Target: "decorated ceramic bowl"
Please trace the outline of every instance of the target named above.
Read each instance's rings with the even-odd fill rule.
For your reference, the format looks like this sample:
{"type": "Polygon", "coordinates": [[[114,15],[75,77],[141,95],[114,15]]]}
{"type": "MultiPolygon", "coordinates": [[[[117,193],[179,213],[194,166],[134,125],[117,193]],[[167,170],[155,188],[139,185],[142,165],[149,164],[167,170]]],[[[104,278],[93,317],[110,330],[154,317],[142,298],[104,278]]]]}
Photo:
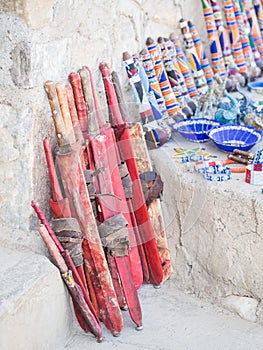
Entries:
{"type": "Polygon", "coordinates": [[[218,122],[205,118],[198,118],[194,119],[183,119],[174,124],[174,129],[178,132],[184,137],[193,142],[205,142],[209,140],[207,133],[213,128],[220,125],[218,122]]]}
{"type": "Polygon", "coordinates": [[[251,82],[247,84],[248,91],[253,92],[255,92],[259,94],[263,94],[263,82],[251,82]]]}
{"type": "Polygon", "coordinates": [[[231,124],[227,125],[223,125],[212,129],[208,134],[209,138],[213,141],[218,148],[226,152],[231,152],[235,149],[243,150],[246,151],[250,150],[253,146],[261,140],[261,131],[257,130],[252,127],[248,126],[236,125],[231,124]]]}

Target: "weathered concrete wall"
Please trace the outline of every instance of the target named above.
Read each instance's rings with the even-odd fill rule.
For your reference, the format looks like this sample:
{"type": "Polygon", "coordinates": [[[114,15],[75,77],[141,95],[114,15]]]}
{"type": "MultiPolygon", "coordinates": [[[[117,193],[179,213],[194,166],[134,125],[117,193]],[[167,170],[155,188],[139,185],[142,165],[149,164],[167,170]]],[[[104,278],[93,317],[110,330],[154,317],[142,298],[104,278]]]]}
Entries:
{"type": "MultiPolygon", "coordinates": [[[[234,174],[231,181],[218,183],[205,180],[202,174],[194,173],[187,171],[187,165],[180,160],[171,158],[176,147],[194,148],[192,143],[175,134],[174,141],[155,151],[151,151],[151,158],[164,183],[163,211],[177,283],[184,289],[198,296],[216,302],[237,313],[242,317],[251,321],[263,322],[263,307],[262,303],[263,283],[262,273],[263,257],[262,253],[263,245],[262,224],[263,226],[262,195],[260,186],[255,186],[245,183],[245,174],[234,174]]],[[[225,159],[225,154],[219,151],[210,143],[205,143],[204,146],[221,160],[225,159]]],[[[255,148],[262,149],[262,143],[255,148]]]]}
{"type": "MultiPolygon", "coordinates": [[[[106,105],[102,82],[98,68],[100,62],[105,61],[118,73],[134,117],[133,99],[121,58],[123,50],[135,53],[142,49],[147,36],[169,35],[173,31],[178,31],[178,22],[182,15],[190,15],[192,0],[180,1],[155,1],[135,1],[131,0],[121,1],[50,0],[41,2],[33,0],[0,1],[0,46],[2,54],[0,58],[0,111],[1,115],[0,126],[0,147],[1,151],[0,162],[1,175],[0,194],[0,221],[3,226],[24,230],[35,229],[37,222],[30,207],[31,198],[35,198],[44,208],[48,208],[49,185],[42,145],[43,138],[47,136],[54,140],[54,133],[49,106],[42,86],[46,80],[66,82],[69,72],[78,70],[83,65],[89,65],[92,69],[102,101],[106,112],[106,105]]],[[[200,14],[195,17],[198,26],[203,31],[201,7],[195,3],[194,10],[200,14]]],[[[45,214],[49,215],[48,209],[45,214]]]]}

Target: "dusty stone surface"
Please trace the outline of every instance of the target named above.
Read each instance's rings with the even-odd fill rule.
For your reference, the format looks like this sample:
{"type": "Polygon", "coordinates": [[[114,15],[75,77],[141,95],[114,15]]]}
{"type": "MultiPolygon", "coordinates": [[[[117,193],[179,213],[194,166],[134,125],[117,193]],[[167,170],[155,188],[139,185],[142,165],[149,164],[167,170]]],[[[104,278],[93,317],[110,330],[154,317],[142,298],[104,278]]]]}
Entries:
{"type": "Polygon", "coordinates": [[[135,350],[139,349],[146,350],[201,350],[249,350],[261,350],[263,341],[262,328],[260,325],[246,321],[220,308],[214,306],[184,293],[178,289],[177,282],[174,278],[165,282],[161,289],[156,290],[150,285],[143,285],[139,291],[139,295],[142,307],[144,329],[139,332],[134,329],[134,325],[131,321],[127,312],[123,312],[124,320],[124,327],[119,338],[114,338],[103,326],[104,341],[98,345],[93,336],[85,334],[76,327],[73,331],[65,349],[70,350],[75,350],[88,349],[93,350],[97,349],[104,350],[114,349],[127,350],[135,350]]]}
{"type": "Polygon", "coordinates": [[[245,297],[241,297],[234,295],[230,295],[232,296],[228,296],[222,301],[222,305],[229,310],[236,313],[241,317],[249,321],[255,322],[257,318],[256,314],[258,305],[258,301],[252,298],[245,297]]]}
{"type": "MultiPolygon", "coordinates": [[[[262,307],[261,300],[263,283],[261,275],[263,240],[261,227],[263,222],[262,207],[262,195],[260,186],[255,186],[245,183],[245,174],[233,174],[233,180],[223,183],[215,183],[205,180],[201,174],[189,172],[187,166],[177,159],[172,158],[175,147],[195,148],[197,144],[186,141],[178,134],[174,134],[172,140],[161,148],[150,152],[154,166],[161,175],[164,182],[163,212],[174,266],[175,275],[179,285],[186,290],[191,292],[200,297],[207,298],[220,304],[227,296],[236,295],[234,296],[253,298],[257,306],[253,313],[258,322],[262,323],[262,307]]],[[[225,159],[226,154],[218,150],[211,142],[200,145],[209,150],[221,160],[225,159]]],[[[262,148],[262,144],[258,144],[253,151],[262,148]]]]}
{"type": "Polygon", "coordinates": [[[1,246],[0,265],[1,278],[2,280],[0,288],[0,349],[5,350],[14,349],[18,350],[26,349],[30,350],[41,349],[62,349],[69,332],[72,325],[72,313],[69,302],[69,298],[61,279],[58,269],[52,264],[48,260],[44,255],[34,254],[26,250],[17,251],[5,248],[1,246]]]}

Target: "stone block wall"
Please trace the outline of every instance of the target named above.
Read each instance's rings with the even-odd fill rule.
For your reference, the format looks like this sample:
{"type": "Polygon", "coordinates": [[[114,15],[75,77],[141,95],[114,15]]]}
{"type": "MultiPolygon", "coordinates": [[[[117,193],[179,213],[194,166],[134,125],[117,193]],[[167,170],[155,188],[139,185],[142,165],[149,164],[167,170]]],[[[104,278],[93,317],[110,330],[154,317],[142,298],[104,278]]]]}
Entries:
{"type": "MultiPolygon", "coordinates": [[[[195,21],[200,33],[204,33],[201,4],[190,0],[179,1],[121,0],[112,1],[54,0],[39,1],[33,0],[0,1],[0,32],[1,36],[0,47],[2,53],[0,59],[0,169],[1,178],[0,189],[0,222],[2,226],[1,239],[6,241],[10,231],[23,232],[36,228],[37,222],[29,204],[34,197],[45,209],[46,215],[50,215],[48,209],[49,183],[42,143],[43,138],[47,136],[55,143],[54,130],[49,105],[42,86],[46,80],[66,82],[69,73],[87,65],[91,67],[105,111],[107,110],[102,82],[98,68],[100,62],[105,61],[118,73],[134,119],[138,118],[128,81],[121,59],[123,50],[135,53],[142,49],[146,38],[150,36],[156,38],[160,35],[167,36],[173,31],[178,31],[178,21],[183,16],[195,21]]],[[[13,238],[21,243],[26,235],[21,234],[21,239],[13,238]]],[[[28,238],[27,244],[31,244],[28,238]]]]}

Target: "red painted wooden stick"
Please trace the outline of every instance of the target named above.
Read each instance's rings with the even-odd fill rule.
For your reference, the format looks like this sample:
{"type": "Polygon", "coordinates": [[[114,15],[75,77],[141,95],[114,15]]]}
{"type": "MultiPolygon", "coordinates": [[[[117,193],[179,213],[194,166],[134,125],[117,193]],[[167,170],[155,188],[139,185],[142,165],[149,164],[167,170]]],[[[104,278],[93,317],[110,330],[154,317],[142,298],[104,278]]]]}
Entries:
{"type": "MultiPolygon", "coordinates": [[[[97,174],[97,190],[101,193],[110,193],[122,199],[122,208],[126,201],[120,175],[118,168],[118,164],[117,160],[114,156],[114,142],[110,137],[112,134],[111,127],[107,128],[110,124],[106,124],[104,131],[108,132],[104,136],[89,134],[89,145],[93,158],[94,170],[104,169],[104,171],[97,174]],[[117,177],[116,171],[111,172],[111,167],[109,167],[107,155],[110,151],[112,161],[114,158],[114,166],[120,176],[117,177]],[[115,174],[115,178],[111,178],[113,173],[115,174]]],[[[140,304],[133,280],[133,277],[131,267],[130,256],[120,256],[113,259],[111,259],[111,263],[116,263],[117,268],[120,276],[121,283],[131,317],[139,329],[142,325],[142,318],[140,304]]],[[[100,220],[102,222],[120,213],[127,216],[129,211],[123,212],[119,204],[120,201],[112,196],[105,196],[100,198],[99,204],[101,209],[100,220]]],[[[94,110],[94,103],[92,97],[92,88],[91,84],[90,73],[86,68],[82,68],[79,73],[81,77],[83,90],[88,110],[94,110]]],[[[90,133],[97,129],[94,126],[97,122],[95,114],[93,118],[89,118],[89,127],[90,133]]],[[[138,265],[138,261],[134,261],[134,264],[138,265]]],[[[140,265],[141,277],[142,277],[141,267],[140,265]]],[[[135,276],[137,281],[139,276],[135,276]]]]}
{"type": "Polygon", "coordinates": [[[79,150],[75,149],[71,154],[62,155],[58,153],[57,158],[66,195],[69,198],[72,216],[78,220],[84,237],[82,245],[85,262],[86,274],[90,275],[100,310],[101,317],[106,327],[115,335],[119,334],[123,326],[122,316],[117,302],[116,295],[114,291],[109,271],[105,258],[92,208],[87,190],[85,181],[81,165],[79,161],[79,150]]]}
{"type": "MultiPolygon", "coordinates": [[[[51,253],[57,250],[63,257],[67,267],[67,269],[71,271],[74,279],[79,287],[75,287],[79,289],[76,293],[80,293],[81,290],[81,297],[74,293],[75,298],[72,297],[75,303],[74,307],[77,304],[79,308],[76,315],[83,329],[91,331],[96,336],[100,342],[102,338],[102,333],[99,321],[96,316],[95,312],[84,287],[73,262],[68,251],[63,248],[61,244],[58,240],[54,232],[50,226],[49,223],[39,205],[35,201],[31,201],[31,205],[35,211],[40,221],[45,228],[52,240],[53,244],[53,249],[50,250],[51,253]],[[79,305],[79,300],[75,300],[78,296],[81,300],[81,305],[79,305]],[[83,313],[84,305],[86,311],[83,313]],[[88,318],[87,320],[85,314],[88,314],[88,318]],[[82,317],[77,313],[81,312],[82,317]]],[[[61,269],[63,267],[60,273],[65,273],[65,266],[59,265],[61,269]]],[[[46,236],[45,242],[52,242],[46,236]]],[[[71,293],[75,291],[70,290],[71,293]]],[[[42,229],[41,232],[44,234],[42,229]]],[[[58,262],[58,259],[55,260],[58,262]]]]}
{"type": "Polygon", "coordinates": [[[84,139],[86,139],[87,138],[88,124],[87,114],[85,100],[84,102],[84,98],[81,87],[81,82],[80,77],[78,73],[72,72],[69,76],[69,80],[71,84],[73,90],[76,106],[78,117],[83,135],[84,139]]]}
{"type": "Polygon", "coordinates": [[[112,112],[111,119],[111,123],[115,131],[115,135],[118,142],[118,146],[128,168],[133,184],[133,201],[135,214],[144,247],[150,273],[150,282],[157,286],[163,281],[163,273],[160,259],[148,213],[140,181],[137,167],[130,139],[128,125],[123,120],[119,109],[116,95],[111,78],[110,70],[107,64],[101,62],[100,66],[108,102],[112,112]]]}
{"type": "MultiPolygon", "coordinates": [[[[80,161],[81,144],[77,143],[70,145],[67,139],[65,142],[66,134],[66,129],[60,128],[59,140],[61,145],[57,154],[57,159],[66,196],[69,200],[72,217],[78,220],[83,236],[83,241],[82,245],[86,274],[90,277],[100,309],[100,315],[105,325],[114,335],[119,334],[123,326],[123,322],[121,312],[118,305],[104,253],[101,243],[87,189],[80,161]],[[61,152],[65,150],[62,146],[66,148],[66,152],[61,152]]],[[[54,84],[50,83],[46,88],[51,108],[57,105],[57,96],[54,88],[54,84]]],[[[84,113],[86,116],[86,107],[84,99],[80,101],[82,109],[77,106],[78,112],[81,112],[82,121],[84,126],[84,113]]],[[[87,138],[86,130],[83,129],[84,134],[87,138]]],[[[79,86],[75,84],[75,88],[79,90],[79,86]]],[[[73,81],[78,83],[78,78],[73,81]]],[[[56,111],[59,109],[56,106],[56,111]]],[[[55,123],[58,121],[54,119],[55,123]]],[[[54,126],[58,129],[57,125],[54,126]]],[[[86,128],[88,127],[86,122],[86,128]]]]}

